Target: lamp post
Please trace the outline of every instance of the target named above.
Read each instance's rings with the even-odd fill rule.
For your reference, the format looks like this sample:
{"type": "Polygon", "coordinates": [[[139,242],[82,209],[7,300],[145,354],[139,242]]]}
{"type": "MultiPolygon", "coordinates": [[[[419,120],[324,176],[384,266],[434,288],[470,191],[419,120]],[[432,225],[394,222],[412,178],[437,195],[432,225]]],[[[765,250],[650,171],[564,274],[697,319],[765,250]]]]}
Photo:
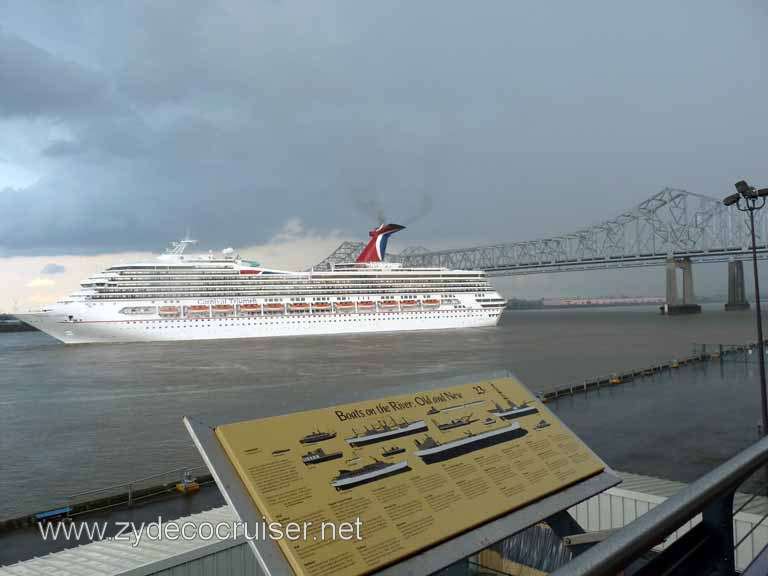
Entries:
{"type": "Polygon", "coordinates": [[[766,396],[765,350],[763,334],[757,258],[754,212],[764,207],[766,203],[766,196],[768,196],[768,188],[758,189],[749,185],[746,181],[741,180],[735,184],[737,192],[727,197],[723,201],[725,206],[737,205],[738,210],[749,213],[752,248],[753,271],[755,291],[755,302],[757,322],[757,330],[761,396],[762,426],[762,435],[768,434],[768,402],[766,396]]]}

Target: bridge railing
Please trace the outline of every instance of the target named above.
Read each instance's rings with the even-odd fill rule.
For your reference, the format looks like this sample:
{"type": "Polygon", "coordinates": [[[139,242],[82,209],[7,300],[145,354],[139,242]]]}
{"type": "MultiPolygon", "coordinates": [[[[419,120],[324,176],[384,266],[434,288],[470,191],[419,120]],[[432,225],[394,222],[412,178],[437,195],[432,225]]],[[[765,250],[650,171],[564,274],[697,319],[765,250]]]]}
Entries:
{"type": "MultiPolygon", "coordinates": [[[[735,542],[733,516],[750,503],[751,499],[734,512],[733,505],[736,489],[756,473],[763,475],[768,464],[768,436],[751,446],[590,549],[555,572],[551,576],[615,576],[631,566],[635,576],[655,576],[663,574],[703,574],[723,576],[736,575],[734,549],[741,545],[750,534],[743,535],[735,542]],[[700,515],[701,520],[691,529],[642,566],[635,564],[638,559],[644,558],[669,536],[700,515]]],[[[767,573],[759,570],[768,565],[768,552],[764,548],[744,573],[750,576],[767,573]]],[[[754,525],[764,527],[768,512],[754,525]]],[[[760,476],[760,488],[766,487],[765,477],[760,476]]]]}

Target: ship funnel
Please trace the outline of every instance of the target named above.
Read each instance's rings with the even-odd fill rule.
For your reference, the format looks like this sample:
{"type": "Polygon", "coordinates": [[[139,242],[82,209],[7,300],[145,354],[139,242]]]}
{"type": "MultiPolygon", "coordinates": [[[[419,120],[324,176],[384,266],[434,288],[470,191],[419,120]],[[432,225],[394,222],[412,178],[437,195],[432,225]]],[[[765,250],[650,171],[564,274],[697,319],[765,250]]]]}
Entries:
{"type": "Polygon", "coordinates": [[[369,233],[371,239],[368,244],[357,258],[356,262],[360,263],[369,262],[380,262],[384,261],[386,250],[387,242],[390,235],[405,228],[405,225],[391,224],[383,224],[369,233]]]}

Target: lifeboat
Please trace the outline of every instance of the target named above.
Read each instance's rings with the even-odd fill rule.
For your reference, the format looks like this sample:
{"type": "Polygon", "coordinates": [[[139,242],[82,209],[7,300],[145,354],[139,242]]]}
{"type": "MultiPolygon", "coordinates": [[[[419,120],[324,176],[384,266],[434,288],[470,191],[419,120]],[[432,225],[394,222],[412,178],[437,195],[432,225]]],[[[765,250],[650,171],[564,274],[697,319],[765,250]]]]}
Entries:
{"type": "Polygon", "coordinates": [[[239,308],[241,312],[246,313],[256,313],[260,312],[261,308],[261,304],[244,304],[239,306],[239,308]]]}
{"type": "Polygon", "coordinates": [[[335,307],[338,312],[353,312],[355,306],[353,302],[336,302],[335,307]]]}
{"type": "Polygon", "coordinates": [[[202,305],[195,305],[187,307],[187,313],[196,315],[205,314],[207,315],[209,311],[209,307],[202,305]]]}
{"type": "Polygon", "coordinates": [[[428,306],[435,307],[440,305],[441,301],[437,299],[427,299],[423,300],[423,306],[428,306]]]}
{"type": "Polygon", "coordinates": [[[174,306],[161,306],[159,309],[159,314],[162,316],[167,316],[171,315],[175,316],[179,314],[179,308],[174,306]]]}
{"type": "Polygon", "coordinates": [[[284,305],[279,303],[269,303],[264,305],[264,311],[267,313],[280,313],[284,311],[284,305]]]}
{"type": "Polygon", "coordinates": [[[357,303],[358,309],[372,309],[375,305],[373,301],[360,301],[357,303]]]}
{"type": "Polygon", "coordinates": [[[413,307],[418,306],[418,301],[414,300],[403,300],[399,302],[402,307],[413,307]]]}
{"type": "Polygon", "coordinates": [[[378,305],[382,308],[390,309],[395,308],[398,306],[398,302],[393,300],[388,300],[390,301],[380,301],[378,305]]]}
{"type": "Polygon", "coordinates": [[[234,311],[234,306],[232,305],[214,305],[212,308],[215,313],[229,313],[234,311]]]}
{"type": "Polygon", "coordinates": [[[312,305],[315,310],[321,312],[326,312],[331,310],[331,304],[327,302],[319,302],[312,305]]]}
{"type": "Polygon", "coordinates": [[[309,304],[307,303],[292,303],[288,305],[290,310],[293,311],[301,311],[309,309],[309,304]]]}

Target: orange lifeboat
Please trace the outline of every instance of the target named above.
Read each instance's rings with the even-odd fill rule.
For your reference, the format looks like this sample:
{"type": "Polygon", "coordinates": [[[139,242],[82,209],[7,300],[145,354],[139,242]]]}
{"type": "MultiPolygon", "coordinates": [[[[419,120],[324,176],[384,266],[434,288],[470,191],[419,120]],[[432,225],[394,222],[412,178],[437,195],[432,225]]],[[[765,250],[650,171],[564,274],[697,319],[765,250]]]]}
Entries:
{"type": "Polygon", "coordinates": [[[358,309],[370,309],[374,307],[375,305],[373,301],[361,301],[357,303],[358,309]]]}
{"type": "Polygon", "coordinates": [[[335,305],[336,310],[340,312],[350,312],[354,311],[354,306],[355,306],[353,302],[336,302],[335,305]]]}
{"type": "Polygon", "coordinates": [[[387,301],[380,301],[379,303],[380,307],[389,309],[398,307],[398,302],[393,300],[389,300],[387,301]]]}
{"type": "Polygon", "coordinates": [[[317,311],[321,312],[325,312],[330,311],[331,307],[331,304],[327,302],[319,302],[313,304],[313,308],[317,311]]]}
{"type": "Polygon", "coordinates": [[[195,305],[187,307],[187,314],[199,315],[203,314],[207,315],[209,312],[209,307],[202,305],[195,305]]]}
{"type": "Polygon", "coordinates": [[[234,311],[234,306],[232,305],[214,305],[213,307],[213,311],[215,312],[222,313],[226,313],[234,311]]]}
{"type": "Polygon", "coordinates": [[[309,309],[309,304],[307,303],[292,303],[288,305],[290,310],[293,311],[301,311],[309,309]]]}
{"type": "Polygon", "coordinates": [[[437,299],[425,299],[422,303],[426,306],[430,306],[434,307],[435,306],[439,306],[441,303],[441,301],[437,299]]]}
{"type": "Polygon", "coordinates": [[[264,305],[265,312],[270,313],[280,313],[284,311],[284,305],[280,303],[269,303],[264,305]]]}
{"type": "Polygon", "coordinates": [[[414,300],[403,300],[399,302],[402,307],[414,307],[418,305],[418,301],[414,300]]]}
{"type": "Polygon", "coordinates": [[[262,309],[260,304],[242,304],[244,305],[240,305],[240,310],[241,312],[250,313],[258,312],[262,309]]]}
{"type": "Polygon", "coordinates": [[[170,315],[178,315],[179,313],[179,308],[175,306],[161,306],[159,309],[159,314],[163,316],[170,315]]]}

